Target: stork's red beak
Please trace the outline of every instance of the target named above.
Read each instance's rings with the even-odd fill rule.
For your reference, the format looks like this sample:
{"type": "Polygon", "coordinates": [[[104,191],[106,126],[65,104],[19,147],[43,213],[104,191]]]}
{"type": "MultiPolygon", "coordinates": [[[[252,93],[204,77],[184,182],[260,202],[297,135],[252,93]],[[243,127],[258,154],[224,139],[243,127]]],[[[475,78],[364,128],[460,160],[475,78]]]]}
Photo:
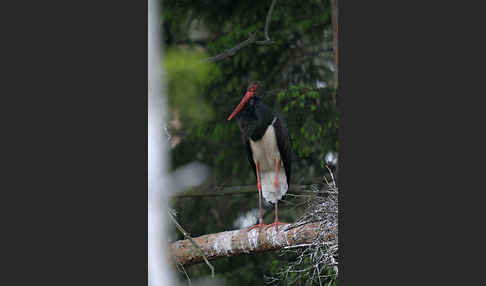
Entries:
{"type": "Polygon", "coordinates": [[[254,94],[253,90],[247,92],[241,101],[232,113],[228,118],[227,120],[231,120],[239,111],[241,111],[247,102],[254,94]]]}

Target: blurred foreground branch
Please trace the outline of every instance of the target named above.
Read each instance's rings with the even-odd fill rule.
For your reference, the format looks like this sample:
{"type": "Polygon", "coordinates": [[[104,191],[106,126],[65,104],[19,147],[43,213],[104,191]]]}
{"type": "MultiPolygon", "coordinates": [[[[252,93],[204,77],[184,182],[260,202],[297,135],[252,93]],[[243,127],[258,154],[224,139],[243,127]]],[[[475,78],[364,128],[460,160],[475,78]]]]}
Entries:
{"type": "Polygon", "coordinates": [[[205,235],[193,239],[204,253],[204,257],[201,253],[189,240],[180,240],[171,244],[171,252],[176,262],[186,266],[203,262],[206,256],[209,261],[223,257],[229,257],[283,249],[289,247],[297,247],[312,243],[318,237],[324,237],[330,240],[334,239],[335,233],[328,231],[323,223],[317,222],[290,228],[282,227],[277,233],[274,227],[260,230],[254,229],[248,233],[247,228],[237,230],[205,235]]]}

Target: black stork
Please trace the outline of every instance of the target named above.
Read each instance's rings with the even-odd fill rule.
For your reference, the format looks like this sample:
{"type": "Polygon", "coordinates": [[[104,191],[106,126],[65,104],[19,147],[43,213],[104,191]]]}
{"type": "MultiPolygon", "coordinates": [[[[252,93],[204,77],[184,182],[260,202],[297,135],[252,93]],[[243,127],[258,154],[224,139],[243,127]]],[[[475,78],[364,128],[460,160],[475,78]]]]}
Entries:
{"type": "Polygon", "coordinates": [[[248,229],[248,231],[256,227],[260,228],[264,226],[262,214],[262,195],[265,200],[275,204],[275,221],[265,228],[275,226],[278,233],[278,224],[286,224],[278,220],[278,202],[286,193],[290,184],[291,170],[289,133],[281,118],[266,105],[262,102],[263,94],[263,90],[261,82],[253,82],[249,86],[247,91],[241,101],[229,117],[228,120],[236,117],[237,123],[240,129],[247,153],[249,162],[254,172],[257,179],[257,185],[259,196],[259,204],[260,214],[259,223],[248,229]]]}

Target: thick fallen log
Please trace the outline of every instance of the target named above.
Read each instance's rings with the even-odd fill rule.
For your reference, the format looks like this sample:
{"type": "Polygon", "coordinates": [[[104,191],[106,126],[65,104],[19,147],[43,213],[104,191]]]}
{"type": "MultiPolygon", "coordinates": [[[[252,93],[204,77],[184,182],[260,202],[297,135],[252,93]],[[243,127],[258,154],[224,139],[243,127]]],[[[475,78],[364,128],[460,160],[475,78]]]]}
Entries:
{"type": "MultiPolygon", "coordinates": [[[[260,229],[256,228],[248,232],[247,229],[243,229],[212,234],[204,235],[193,239],[204,253],[208,260],[212,260],[223,257],[230,257],[240,255],[256,253],[281,249],[285,247],[296,247],[300,245],[311,244],[321,232],[326,230],[324,224],[317,222],[290,228],[286,230],[288,225],[280,225],[277,233],[274,227],[260,229]]],[[[189,240],[180,240],[171,244],[171,251],[173,256],[177,262],[183,265],[191,265],[205,261],[200,250],[195,247],[189,240]]],[[[329,237],[324,236],[325,240],[334,238],[334,234],[329,231],[329,237]]]]}

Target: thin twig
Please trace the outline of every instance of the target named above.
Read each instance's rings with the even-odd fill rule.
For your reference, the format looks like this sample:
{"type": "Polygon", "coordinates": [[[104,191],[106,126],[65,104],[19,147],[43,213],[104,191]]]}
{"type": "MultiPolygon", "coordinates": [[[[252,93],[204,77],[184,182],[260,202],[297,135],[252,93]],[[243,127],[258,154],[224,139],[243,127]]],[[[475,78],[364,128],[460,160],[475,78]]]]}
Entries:
{"type": "Polygon", "coordinates": [[[170,141],[172,137],[168,130],[168,128],[167,124],[164,124],[163,128],[167,136],[167,141],[170,141]]]}
{"type": "Polygon", "coordinates": [[[332,172],[328,166],[326,164],[325,166],[328,170],[331,176],[333,184],[333,187],[336,188],[335,180],[332,172]]]}
{"type": "Polygon", "coordinates": [[[291,224],[285,227],[284,231],[287,231],[294,228],[299,227],[303,225],[304,225],[316,222],[320,222],[322,220],[310,220],[312,221],[307,221],[300,223],[291,224]]]}
{"type": "MultiPolygon", "coordinates": [[[[297,280],[306,281],[321,285],[331,285],[338,275],[338,209],[338,189],[336,186],[335,178],[330,169],[326,166],[331,177],[329,181],[326,176],[322,179],[326,181],[328,190],[333,190],[324,196],[317,195],[307,202],[307,206],[305,214],[296,223],[285,226],[284,231],[307,224],[311,222],[316,222],[322,230],[316,238],[309,242],[298,244],[293,247],[284,248],[283,251],[297,256],[297,258],[279,271],[278,275],[290,284],[297,284],[297,280]],[[329,269],[334,269],[334,273],[327,275],[323,274],[329,269]],[[330,279],[324,283],[323,279],[330,279]],[[288,277],[293,273],[293,278],[288,277]]],[[[314,190],[315,195],[323,191],[320,190],[314,190]]]]}
{"type": "Polygon", "coordinates": [[[185,270],[184,266],[180,263],[176,263],[176,267],[179,268],[179,266],[182,270],[182,271],[185,275],[189,282],[189,285],[193,286],[192,285],[192,283],[190,278],[185,270]]]}
{"type": "Polygon", "coordinates": [[[319,267],[316,266],[316,267],[318,274],[319,285],[322,286],[322,283],[320,278],[320,274],[319,267]]]}
{"type": "Polygon", "coordinates": [[[265,28],[264,34],[265,36],[265,41],[257,41],[256,44],[258,45],[262,45],[269,44],[272,42],[270,38],[269,39],[268,30],[269,26],[273,10],[274,7],[276,3],[276,0],[273,0],[270,8],[267,14],[265,28]]]}
{"type": "Polygon", "coordinates": [[[239,50],[248,46],[252,44],[263,45],[269,45],[273,43],[268,35],[268,30],[272,13],[276,2],[276,0],[273,0],[270,8],[267,15],[265,29],[264,33],[265,33],[265,41],[256,41],[256,33],[250,33],[249,38],[230,49],[225,50],[224,52],[212,57],[207,58],[206,61],[211,62],[216,62],[221,61],[236,54],[239,50]]]}
{"type": "Polygon", "coordinates": [[[273,9],[276,3],[276,0],[273,0],[269,11],[267,15],[266,23],[265,28],[265,36],[266,40],[270,40],[269,36],[268,35],[268,30],[270,22],[271,17],[272,15],[273,9]]]}
{"type": "MultiPolygon", "coordinates": [[[[258,194],[256,185],[234,186],[226,186],[222,185],[212,186],[196,187],[185,190],[177,193],[172,196],[172,198],[196,197],[211,196],[219,196],[245,194],[258,194]],[[213,189],[213,192],[208,190],[213,189]]],[[[324,189],[318,189],[323,187],[321,182],[322,178],[313,178],[305,182],[307,184],[298,184],[300,185],[291,184],[289,190],[288,194],[297,193],[326,193],[330,194],[334,194],[337,188],[333,188],[328,186],[324,189]],[[316,192],[312,190],[317,189],[316,192]]]]}
{"type": "Polygon", "coordinates": [[[337,264],[333,256],[331,256],[330,259],[333,265],[333,268],[335,272],[337,278],[338,274],[338,269],[337,264]]]}
{"type": "Polygon", "coordinates": [[[182,234],[183,232],[184,237],[190,241],[195,248],[199,250],[205,262],[211,270],[211,277],[214,278],[214,268],[208,260],[204,253],[204,252],[195,242],[190,236],[175,219],[173,216],[174,215],[170,212],[169,211],[169,216],[172,220],[178,229],[182,234]]]}
{"type": "Polygon", "coordinates": [[[288,246],[284,247],[284,249],[291,249],[305,247],[311,246],[313,244],[298,244],[300,245],[288,246]]]}

